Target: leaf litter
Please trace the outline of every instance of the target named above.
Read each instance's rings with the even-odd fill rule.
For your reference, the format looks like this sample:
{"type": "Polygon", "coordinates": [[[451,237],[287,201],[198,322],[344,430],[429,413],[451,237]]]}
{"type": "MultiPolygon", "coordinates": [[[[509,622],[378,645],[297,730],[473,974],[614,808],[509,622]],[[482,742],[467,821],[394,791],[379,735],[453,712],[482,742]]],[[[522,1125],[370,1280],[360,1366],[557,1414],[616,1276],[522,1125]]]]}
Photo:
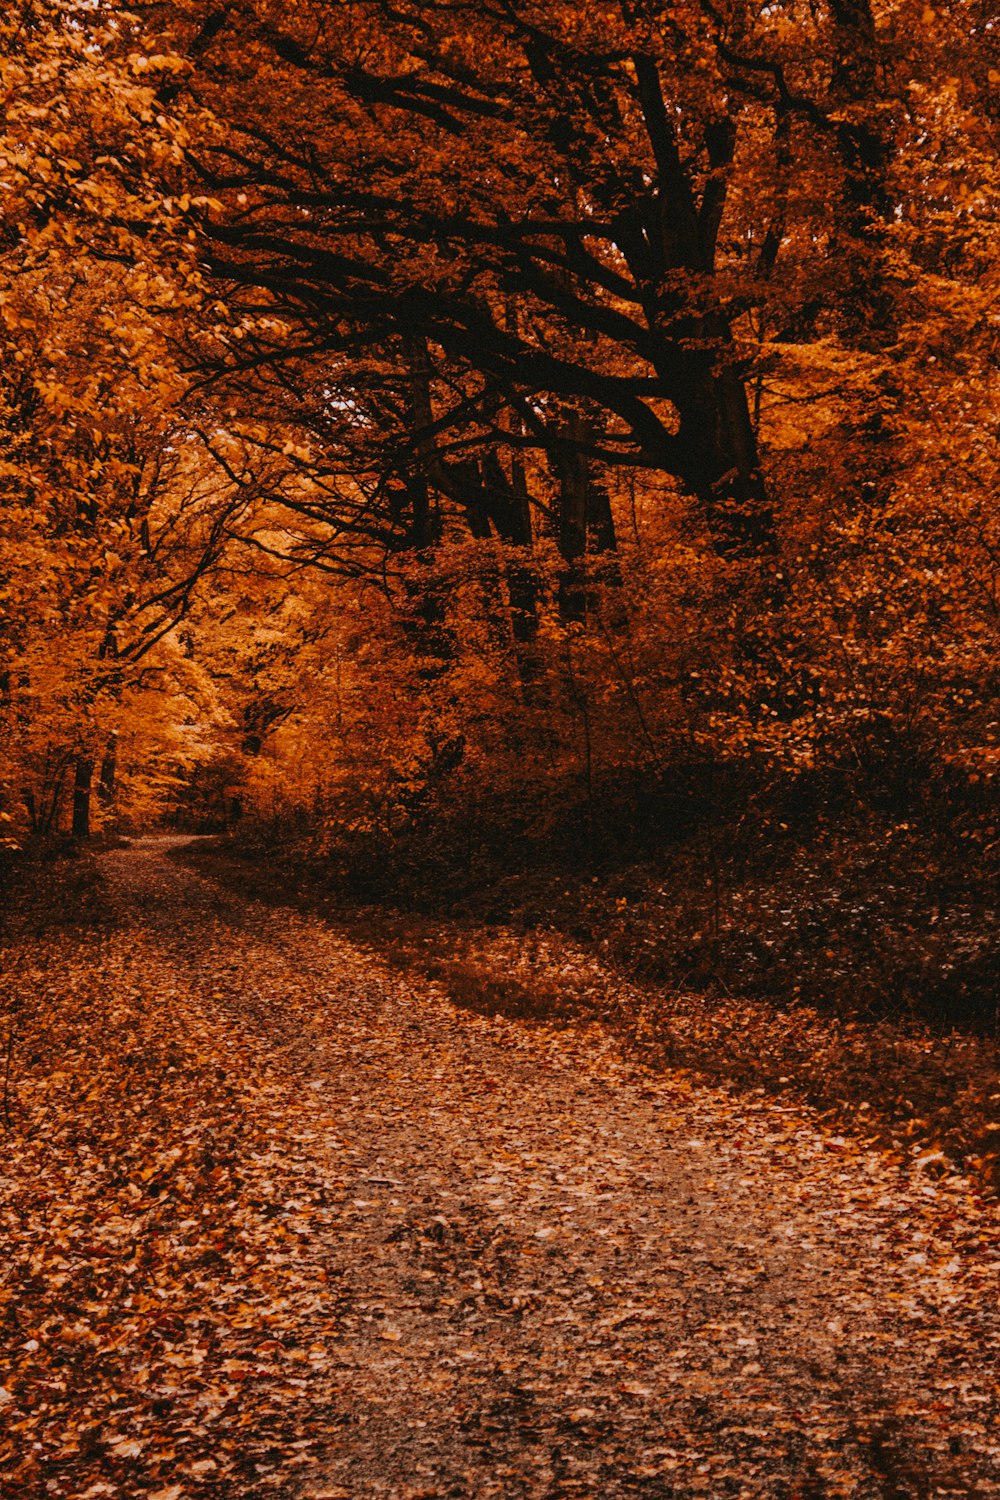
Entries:
{"type": "Polygon", "coordinates": [[[14,1497],[147,1495],[162,1500],[205,1497],[726,1495],[809,1496],[1000,1495],[996,1376],[999,1335],[997,1211],[968,1178],[934,1172],[855,1134],[834,1133],[810,1110],[641,1065],[601,1025],[541,1026],[455,1008],[440,983],[406,980],[323,920],[243,903],[166,860],[152,841],[102,856],[106,918],[81,929],[14,937],[3,954],[4,1021],[13,1023],[3,1175],[3,1361],[0,1385],[0,1494],[14,1497]]]}

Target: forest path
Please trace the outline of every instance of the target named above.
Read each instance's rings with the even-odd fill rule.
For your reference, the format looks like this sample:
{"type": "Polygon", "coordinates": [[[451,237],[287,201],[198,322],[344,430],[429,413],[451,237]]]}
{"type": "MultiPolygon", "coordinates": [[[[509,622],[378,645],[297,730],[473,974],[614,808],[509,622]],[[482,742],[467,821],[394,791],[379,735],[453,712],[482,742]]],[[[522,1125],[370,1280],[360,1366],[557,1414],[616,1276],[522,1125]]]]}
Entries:
{"type": "MultiPolygon", "coordinates": [[[[144,1013],[175,1017],[195,1054],[240,1083],[243,1111],[265,1122],[271,1200],[254,1205],[286,1249],[269,1257],[284,1277],[321,1289],[300,1311],[258,1322],[254,1375],[265,1380],[286,1354],[299,1361],[278,1394],[309,1406],[312,1425],[290,1472],[279,1446],[255,1452],[237,1385],[209,1411],[207,1461],[178,1468],[155,1496],[296,1497],[662,1496],[905,1497],[1000,1494],[1000,1440],[997,1436],[997,1216],[960,1182],[901,1177],[898,1165],[861,1142],[830,1136],[806,1113],[630,1063],[598,1027],[555,1029],[457,1010],[437,986],[404,979],[325,920],[246,903],[166,857],[164,841],[146,840],[100,857],[114,909],[108,926],[58,961],[111,976],[140,974],[144,1013]],[[218,1436],[235,1419],[245,1461],[222,1480],[232,1443],[218,1436]]],[[[208,1372],[223,1333],[209,1333],[191,1359],[208,1372]]],[[[233,1181],[253,1177],[250,1148],[233,1181]]]]}

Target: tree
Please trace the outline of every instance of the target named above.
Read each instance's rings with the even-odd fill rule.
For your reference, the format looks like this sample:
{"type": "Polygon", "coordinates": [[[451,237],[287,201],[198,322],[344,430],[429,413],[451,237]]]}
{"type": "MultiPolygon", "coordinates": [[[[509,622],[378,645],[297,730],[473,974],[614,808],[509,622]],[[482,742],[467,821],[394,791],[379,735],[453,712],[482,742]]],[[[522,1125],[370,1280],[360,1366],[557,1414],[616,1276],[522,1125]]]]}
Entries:
{"type": "Polygon", "coordinates": [[[85,784],[117,722],[110,706],[165,655],[186,661],[178,623],[196,609],[198,650],[226,687],[223,736],[240,736],[254,782],[265,761],[251,749],[321,735],[329,645],[341,681],[373,671],[366,745],[398,714],[416,784],[463,742],[455,777],[579,776],[659,775],[683,757],[729,758],[781,770],[899,765],[916,751],[950,763],[989,756],[988,656],[995,629],[990,267],[995,248],[996,41],[973,3],[938,7],[933,29],[911,0],[877,12],[863,0],[750,8],[742,3],[391,5],[380,0],[204,6],[173,0],[131,15],[88,13],[88,46],[72,7],[35,8],[39,70],[17,86],[49,97],[63,137],[14,109],[24,154],[11,207],[10,338],[29,345],[23,384],[8,380],[11,515],[23,516],[24,545],[7,556],[25,627],[10,628],[6,723],[60,724],[31,754],[85,784]],[[279,631],[278,654],[311,659],[316,690],[256,651],[285,589],[313,623],[279,631]],[[231,610],[235,574],[246,579],[244,650],[213,653],[209,621],[240,633],[231,610]],[[379,650],[328,617],[363,601],[379,650]],[[954,708],[961,670],[978,682],[976,714],[954,708]],[[409,719],[395,703],[406,682],[423,707],[409,719]],[[58,342],[22,334],[41,311],[58,342]],[[31,697],[50,672],[55,713],[31,697]],[[298,582],[306,568],[334,591],[298,582]]]}
{"type": "Polygon", "coordinates": [[[514,454],[531,450],[554,462],[582,448],[593,462],[625,463],[669,474],[698,496],[722,553],[768,554],[775,546],[774,523],[747,401],[745,349],[734,331],[742,286],[720,235],[743,115],[754,108],[758,133],[767,110],[726,61],[729,29],[697,7],[460,6],[318,6],[222,10],[185,27],[181,7],[168,7],[172,42],[188,56],[200,105],[190,156],[203,183],[227,208],[205,223],[211,268],[227,283],[234,324],[229,366],[241,378],[252,369],[280,400],[328,381],[365,412],[383,377],[382,361],[414,383],[406,437],[418,469],[450,441],[460,451],[484,442],[504,454],[508,480],[514,454]],[[424,401],[418,387],[430,374],[436,401],[424,401]]]}

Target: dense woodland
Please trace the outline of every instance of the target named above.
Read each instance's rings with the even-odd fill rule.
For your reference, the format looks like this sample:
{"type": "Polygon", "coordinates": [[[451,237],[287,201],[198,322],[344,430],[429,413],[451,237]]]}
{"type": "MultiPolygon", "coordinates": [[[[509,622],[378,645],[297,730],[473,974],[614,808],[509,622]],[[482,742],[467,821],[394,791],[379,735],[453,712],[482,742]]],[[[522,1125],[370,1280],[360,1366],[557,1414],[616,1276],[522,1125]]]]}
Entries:
{"type": "Polygon", "coordinates": [[[1000,570],[997,464],[1000,33],[989,0],[645,0],[541,5],[527,0],[167,0],[124,6],[85,0],[17,0],[0,19],[3,80],[0,422],[0,818],[10,861],[44,845],[168,826],[229,834],[350,896],[427,903],[475,898],[554,909],[587,878],[565,919],[657,977],[931,1006],[994,1024],[1000,570]],[[553,881],[513,888],[544,865],[553,881]]]}
{"type": "Polygon", "coordinates": [[[7,0],[0,21],[0,1493],[21,1500],[895,1500],[1000,1495],[1000,947],[996,938],[1000,861],[1000,26],[994,0],[7,0]]]}

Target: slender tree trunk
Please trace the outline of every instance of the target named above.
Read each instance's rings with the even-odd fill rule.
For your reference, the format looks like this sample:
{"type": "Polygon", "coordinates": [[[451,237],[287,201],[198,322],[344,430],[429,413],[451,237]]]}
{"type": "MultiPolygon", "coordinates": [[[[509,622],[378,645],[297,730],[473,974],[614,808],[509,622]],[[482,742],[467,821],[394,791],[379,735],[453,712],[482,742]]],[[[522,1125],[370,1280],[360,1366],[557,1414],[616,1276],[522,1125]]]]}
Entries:
{"type": "Polygon", "coordinates": [[[431,508],[431,484],[437,462],[432,434],[433,416],[430,381],[430,366],[426,341],[422,336],[406,337],[404,345],[410,380],[410,410],[417,463],[407,480],[411,506],[411,537],[413,545],[419,550],[428,548],[436,538],[431,508]]]}
{"type": "Polygon", "coordinates": [[[114,731],[110,737],[102,759],[99,776],[98,797],[102,806],[109,809],[114,803],[116,791],[117,755],[118,736],[114,731]]]}
{"type": "Polygon", "coordinates": [[[72,835],[74,839],[87,839],[90,835],[90,814],[91,792],[94,765],[93,756],[83,753],[77,755],[75,762],[72,819],[72,835]]]}
{"type": "Polygon", "coordinates": [[[47,776],[43,794],[48,797],[48,805],[40,821],[40,831],[45,837],[58,830],[61,817],[64,785],[69,762],[65,756],[57,766],[50,780],[47,776]]]}
{"type": "Polygon", "coordinates": [[[586,619],[585,559],[587,540],[587,511],[588,463],[581,448],[586,434],[583,420],[578,413],[573,413],[564,428],[563,435],[567,445],[559,460],[559,500],[557,544],[565,565],[559,581],[559,609],[561,618],[568,622],[582,622],[586,619]]]}
{"type": "Polygon", "coordinates": [[[557,544],[566,566],[560,581],[559,598],[562,619],[584,621],[594,601],[592,590],[587,587],[586,553],[605,556],[611,566],[605,570],[609,582],[621,583],[621,575],[617,563],[617,540],[609,493],[604,483],[595,476],[585,450],[592,437],[589,423],[578,411],[571,416],[563,432],[568,446],[558,463],[560,481],[557,544]]]}
{"type": "Polygon", "coordinates": [[[504,546],[504,564],[509,602],[512,634],[522,679],[534,676],[536,663],[530,653],[518,648],[529,646],[538,635],[538,589],[536,577],[527,556],[534,542],[529,492],[523,464],[517,456],[512,459],[509,481],[497,454],[491,453],[484,458],[482,468],[484,505],[504,546]]]}
{"type": "MultiPolygon", "coordinates": [[[[507,556],[505,560],[512,629],[519,671],[524,686],[527,691],[537,677],[539,664],[537,655],[531,648],[538,636],[538,585],[535,571],[525,559],[534,545],[533,522],[527,475],[522,454],[512,447],[510,462],[510,482],[505,487],[508,497],[509,528],[500,534],[505,542],[520,550],[520,556],[507,556]]],[[[519,312],[516,296],[508,297],[505,327],[515,335],[519,333],[519,312]]],[[[509,418],[511,434],[523,434],[523,419],[512,412],[509,418]]],[[[504,477],[498,460],[499,477],[504,477]]]]}
{"type": "Polygon", "coordinates": [[[596,554],[612,557],[617,553],[617,538],[609,493],[606,484],[589,476],[587,488],[587,528],[589,549],[596,554]]]}

